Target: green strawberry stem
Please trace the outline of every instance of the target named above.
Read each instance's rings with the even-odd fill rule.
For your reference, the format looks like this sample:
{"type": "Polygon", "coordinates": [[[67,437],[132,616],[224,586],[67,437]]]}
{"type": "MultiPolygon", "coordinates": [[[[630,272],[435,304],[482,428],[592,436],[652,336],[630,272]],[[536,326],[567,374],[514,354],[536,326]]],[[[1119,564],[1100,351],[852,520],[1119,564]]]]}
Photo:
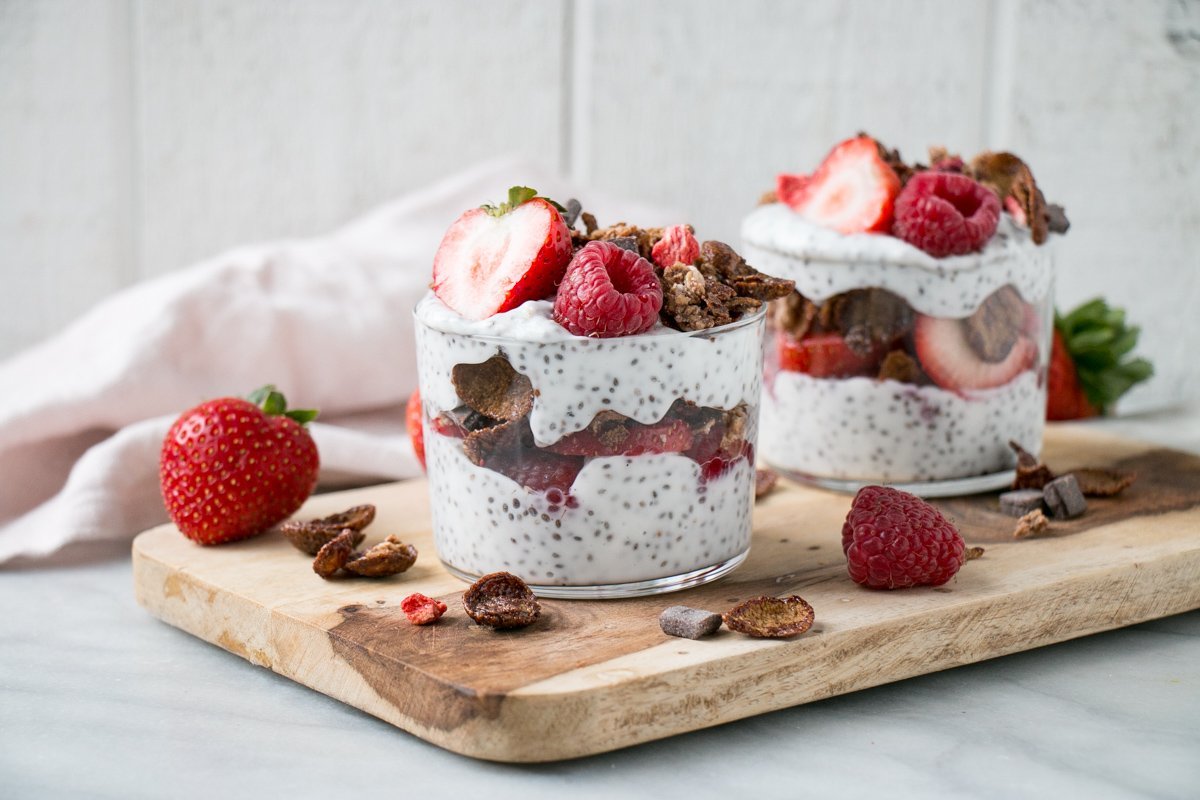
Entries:
{"type": "Polygon", "coordinates": [[[246,399],[258,407],[268,416],[285,416],[303,426],[317,418],[319,411],[314,409],[298,409],[288,410],[285,397],[273,384],[268,384],[249,394],[246,399]]]}
{"type": "MultiPolygon", "coordinates": [[[[531,188],[522,186],[515,186],[509,188],[507,201],[498,205],[485,204],[481,206],[490,216],[501,217],[528,201],[539,198],[537,191],[531,188]]],[[[565,208],[558,203],[548,198],[540,197],[561,212],[565,212],[565,208]]]]}
{"type": "Polygon", "coordinates": [[[1145,358],[1126,358],[1136,346],[1140,332],[1139,326],[1127,326],[1124,310],[1110,306],[1100,297],[1082,304],[1065,315],[1056,312],[1055,325],[1062,336],[1068,353],[1076,367],[1081,387],[1089,402],[1103,413],[1107,412],[1118,399],[1136,384],[1146,380],[1153,375],[1153,365],[1145,358]]]}

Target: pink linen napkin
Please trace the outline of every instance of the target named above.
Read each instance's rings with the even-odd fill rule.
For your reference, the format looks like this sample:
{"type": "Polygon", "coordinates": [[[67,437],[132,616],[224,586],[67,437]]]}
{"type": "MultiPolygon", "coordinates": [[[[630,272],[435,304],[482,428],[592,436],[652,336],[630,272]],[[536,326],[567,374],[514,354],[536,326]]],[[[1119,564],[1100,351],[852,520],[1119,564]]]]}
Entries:
{"type": "Polygon", "coordinates": [[[158,487],[158,454],[163,436],[179,412],[212,397],[245,394],[265,383],[275,383],[294,407],[316,407],[323,413],[311,429],[323,462],[319,489],[413,477],[421,472],[404,428],[404,403],[417,383],[411,312],[428,285],[432,257],[446,228],[464,209],[504,198],[509,185],[529,185],[554,198],[579,197],[604,225],[625,219],[652,226],[683,221],[668,210],[622,201],[578,189],[534,166],[508,159],[483,164],[386,205],[326,237],[247,246],[112,295],[59,334],[0,364],[0,560],[49,554],[71,541],[132,538],[136,533],[167,520],[158,487]]]}

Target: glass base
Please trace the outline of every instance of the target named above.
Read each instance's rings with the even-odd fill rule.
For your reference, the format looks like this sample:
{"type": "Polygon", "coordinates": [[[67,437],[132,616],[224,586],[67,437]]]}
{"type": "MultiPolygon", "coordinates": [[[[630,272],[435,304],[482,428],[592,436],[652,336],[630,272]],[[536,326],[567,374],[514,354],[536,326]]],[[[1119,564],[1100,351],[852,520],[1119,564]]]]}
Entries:
{"type": "MultiPolygon", "coordinates": [[[[640,597],[674,592],[712,582],[730,573],[746,559],[749,553],[748,549],[722,562],[678,575],[648,580],[623,583],[595,585],[556,585],[528,584],[538,598],[561,599],[610,599],[640,597]]],[[[443,567],[454,576],[468,583],[472,583],[482,576],[462,571],[442,560],[443,567]]]]}
{"type": "Polygon", "coordinates": [[[1015,470],[1010,470],[965,478],[923,482],[892,482],[873,480],[839,479],[810,475],[772,465],[781,474],[798,482],[825,489],[848,494],[856,493],[862,487],[872,485],[884,485],[925,498],[947,497],[974,494],[993,491],[1010,486],[1015,478],[1015,470]]]}

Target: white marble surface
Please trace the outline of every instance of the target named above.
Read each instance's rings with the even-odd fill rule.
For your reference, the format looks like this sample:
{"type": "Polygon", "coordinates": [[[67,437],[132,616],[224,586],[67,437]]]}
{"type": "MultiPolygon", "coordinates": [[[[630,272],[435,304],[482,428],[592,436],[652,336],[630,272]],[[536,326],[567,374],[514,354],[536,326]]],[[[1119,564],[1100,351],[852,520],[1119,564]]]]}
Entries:
{"type": "MultiPolygon", "coordinates": [[[[141,610],[133,601],[127,547],[71,550],[51,561],[0,570],[0,767],[0,795],[6,798],[45,797],[287,797],[524,798],[715,797],[979,797],[1194,798],[1200,795],[1200,611],[880,687],[610,754],[560,764],[513,766],[478,762],[440,750],[389,725],[165,625],[141,610]]],[[[1103,427],[1200,452],[1200,408],[1103,423],[1103,427]]]]}

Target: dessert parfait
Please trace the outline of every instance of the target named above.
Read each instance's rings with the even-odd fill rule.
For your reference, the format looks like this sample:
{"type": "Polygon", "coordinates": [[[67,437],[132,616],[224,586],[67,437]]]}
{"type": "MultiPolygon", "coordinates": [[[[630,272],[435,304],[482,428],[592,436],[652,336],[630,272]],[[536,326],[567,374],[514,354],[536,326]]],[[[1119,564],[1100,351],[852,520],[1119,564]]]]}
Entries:
{"type": "Polygon", "coordinates": [[[772,307],[763,406],[763,457],[781,471],[831,488],[853,490],[868,483],[891,483],[928,496],[996,488],[1010,480],[1015,457],[1007,442],[1014,439],[1035,452],[1040,448],[1046,405],[1045,377],[1052,329],[1053,233],[1065,232],[1067,224],[1061,208],[1047,205],[1028,166],[1013,154],[985,152],[969,160],[932,148],[928,165],[911,164],[867,135],[840,143],[811,175],[779,175],[776,190],[742,222],[744,253],[763,270],[794,280],[797,289],[772,307]]]}
{"type": "Polygon", "coordinates": [[[740,563],[749,548],[766,302],[790,294],[794,284],[762,275],[720,241],[698,242],[689,226],[645,229],[623,224],[603,228],[573,200],[565,209],[518,186],[503,205],[469,210],[448,229],[434,261],[432,290],[415,309],[425,456],[432,499],[434,543],[446,568],[465,579],[500,570],[520,574],[543,596],[627,596],[679,589],[718,578],[740,563]]]}

